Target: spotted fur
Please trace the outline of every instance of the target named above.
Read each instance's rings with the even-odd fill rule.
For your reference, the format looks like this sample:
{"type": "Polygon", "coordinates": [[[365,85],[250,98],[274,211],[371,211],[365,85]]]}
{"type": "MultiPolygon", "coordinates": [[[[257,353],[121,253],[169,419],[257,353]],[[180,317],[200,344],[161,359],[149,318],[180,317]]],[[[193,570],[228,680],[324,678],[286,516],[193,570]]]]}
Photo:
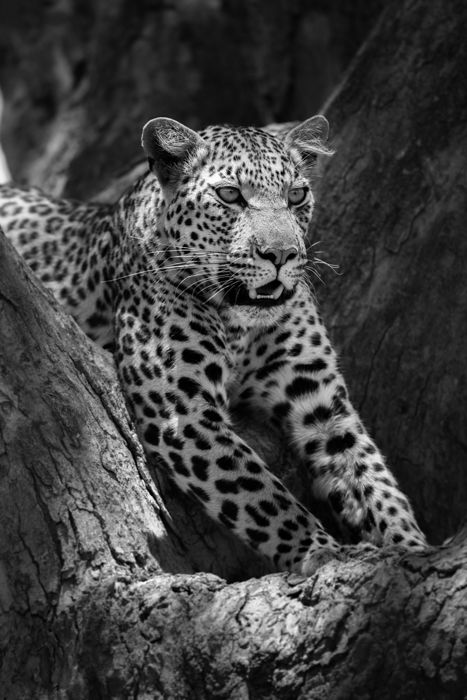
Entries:
{"type": "Polygon", "coordinates": [[[229,414],[234,405],[262,411],[270,422],[283,427],[295,452],[308,466],[315,495],[328,501],[340,525],[360,541],[416,549],[426,545],[410,506],[352,405],[330,343],[305,277],[307,261],[304,241],[314,205],[309,182],[316,154],[326,151],[327,122],[317,116],[283,134],[253,128],[211,127],[198,134],[170,119],[154,119],[145,126],[142,137],[151,170],[114,206],[88,205],[47,198],[37,190],[0,187],[0,224],[42,281],[54,292],[90,337],[114,351],[122,386],[134,413],[145,451],[165,468],[183,491],[194,496],[208,513],[281,568],[309,573],[321,551],[343,552],[342,548],[269,470],[257,453],[236,434],[229,414]]]}

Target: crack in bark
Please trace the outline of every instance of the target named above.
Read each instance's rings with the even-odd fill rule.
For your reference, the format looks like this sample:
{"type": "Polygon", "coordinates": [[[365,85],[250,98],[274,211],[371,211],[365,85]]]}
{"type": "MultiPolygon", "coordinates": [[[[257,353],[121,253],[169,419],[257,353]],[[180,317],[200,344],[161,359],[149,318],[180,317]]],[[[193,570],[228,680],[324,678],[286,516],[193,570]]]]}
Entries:
{"type": "Polygon", "coordinates": [[[364,412],[364,407],[368,394],[369,385],[371,380],[374,369],[375,362],[376,358],[379,353],[388,333],[391,331],[396,319],[395,319],[387,325],[384,329],[371,355],[370,364],[369,370],[367,371],[364,386],[363,395],[359,403],[359,412],[362,413],[364,412]]]}

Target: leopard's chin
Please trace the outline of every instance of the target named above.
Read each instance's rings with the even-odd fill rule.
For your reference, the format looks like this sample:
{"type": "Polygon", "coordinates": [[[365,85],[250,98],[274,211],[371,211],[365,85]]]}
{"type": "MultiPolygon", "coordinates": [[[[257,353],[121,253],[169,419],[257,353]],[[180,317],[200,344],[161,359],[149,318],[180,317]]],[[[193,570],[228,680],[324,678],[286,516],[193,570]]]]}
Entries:
{"type": "Polygon", "coordinates": [[[259,309],[267,309],[280,306],[293,297],[295,291],[295,287],[289,290],[285,288],[283,284],[277,280],[275,280],[259,287],[252,289],[248,289],[243,283],[239,282],[229,288],[224,297],[224,302],[233,307],[253,307],[259,309]]]}

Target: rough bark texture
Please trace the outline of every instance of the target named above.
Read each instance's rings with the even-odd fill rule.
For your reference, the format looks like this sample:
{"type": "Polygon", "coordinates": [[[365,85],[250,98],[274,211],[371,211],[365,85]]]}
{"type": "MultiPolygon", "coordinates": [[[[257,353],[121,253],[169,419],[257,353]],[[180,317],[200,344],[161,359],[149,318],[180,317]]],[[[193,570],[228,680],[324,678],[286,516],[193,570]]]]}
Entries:
{"type": "MultiPolygon", "coordinates": [[[[463,528],[450,544],[414,557],[381,551],[363,561],[331,562],[307,581],[295,575],[271,574],[252,580],[268,568],[181,498],[146,464],[119,391],[111,359],[93,346],[35,281],[0,236],[0,698],[33,698],[280,699],[462,699],[467,685],[467,530],[463,528]]],[[[467,498],[465,454],[467,298],[462,265],[467,255],[465,236],[467,148],[466,6],[461,2],[408,0],[388,10],[357,58],[328,108],[337,152],[323,174],[313,236],[323,240],[329,261],[340,263],[343,274],[317,289],[334,337],[341,346],[345,374],[361,412],[390,459],[433,542],[460,529],[467,498]]],[[[97,10],[98,20],[80,80],[60,97],[51,88],[58,106],[40,130],[27,131],[28,81],[18,83],[16,105],[14,80],[4,88],[11,120],[6,127],[16,140],[9,147],[19,172],[79,195],[102,189],[122,163],[138,159],[136,123],[162,112],[151,100],[146,66],[155,59],[168,70],[158,72],[154,94],[163,95],[164,75],[181,82],[183,52],[175,58],[169,50],[175,31],[201,31],[203,17],[215,15],[216,3],[187,3],[158,10],[160,44],[154,45],[155,19],[130,23],[119,2],[97,10]],[[97,47],[117,30],[128,45],[115,65],[97,47]],[[116,89],[105,81],[117,73],[122,77],[116,89]],[[95,83],[105,87],[97,105],[95,83]]],[[[266,429],[249,425],[249,439],[265,453],[302,496],[307,482],[266,429]]],[[[266,110],[264,93],[251,97],[265,74],[260,72],[243,105],[207,118],[249,121],[298,116],[298,111],[266,110]]],[[[180,118],[205,114],[194,97],[174,102],[168,90],[163,109],[180,118]]],[[[280,13],[263,26],[287,32],[280,13]]],[[[266,88],[280,103],[288,102],[278,83],[266,88]]],[[[250,2],[244,16],[252,22],[259,5],[250,2]]],[[[37,39],[48,7],[37,11],[37,39]]],[[[264,46],[279,46],[264,29],[264,46]]],[[[271,64],[279,77],[284,68],[277,59],[271,64]]],[[[67,49],[73,53],[81,43],[73,39],[67,49]]],[[[86,32],[95,25],[85,13],[86,32]]]]}
{"type": "Polygon", "coordinates": [[[428,3],[412,0],[395,16],[390,10],[382,19],[326,111],[333,127],[336,155],[329,163],[319,190],[319,211],[313,223],[313,236],[322,241],[329,261],[340,264],[341,277],[327,276],[328,285],[318,291],[325,318],[342,353],[344,372],[359,410],[414,503],[424,531],[432,542],[441,542],[464,521],[467,501],[467,287],[466,283],[467,239],[464,232],[467,213],[466,169],[467,165],[467,45],[464,38],[467,21],[467,5],[461,1],[428,3]]]}

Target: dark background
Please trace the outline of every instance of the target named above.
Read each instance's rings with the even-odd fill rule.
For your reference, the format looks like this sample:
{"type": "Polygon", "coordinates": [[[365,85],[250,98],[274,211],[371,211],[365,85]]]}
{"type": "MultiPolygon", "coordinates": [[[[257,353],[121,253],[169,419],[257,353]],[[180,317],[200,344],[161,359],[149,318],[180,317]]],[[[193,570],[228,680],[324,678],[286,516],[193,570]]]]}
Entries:
{"type": "Polygon", "coordinates": [[[344,2],[337,0],[152,0],[53,0],[49,2],[20,1],[0,5],[0,83],[4,96],[3,144],[13,178],[44,185],[48,190],[75,195],[93,195],[105,172],[117,171],[140,158],[138,127],[154,116],[172,116],[196,129],[217,122],[264,125],[271,122],[302,119],[317,112],[338,82],[349,63],[376,20],[383,3],[379,0],[344,2]],[[85,133],[86,147],[80,141],[85,133]],[[81,143],[77,154],[76,139],[81,143]]]}

